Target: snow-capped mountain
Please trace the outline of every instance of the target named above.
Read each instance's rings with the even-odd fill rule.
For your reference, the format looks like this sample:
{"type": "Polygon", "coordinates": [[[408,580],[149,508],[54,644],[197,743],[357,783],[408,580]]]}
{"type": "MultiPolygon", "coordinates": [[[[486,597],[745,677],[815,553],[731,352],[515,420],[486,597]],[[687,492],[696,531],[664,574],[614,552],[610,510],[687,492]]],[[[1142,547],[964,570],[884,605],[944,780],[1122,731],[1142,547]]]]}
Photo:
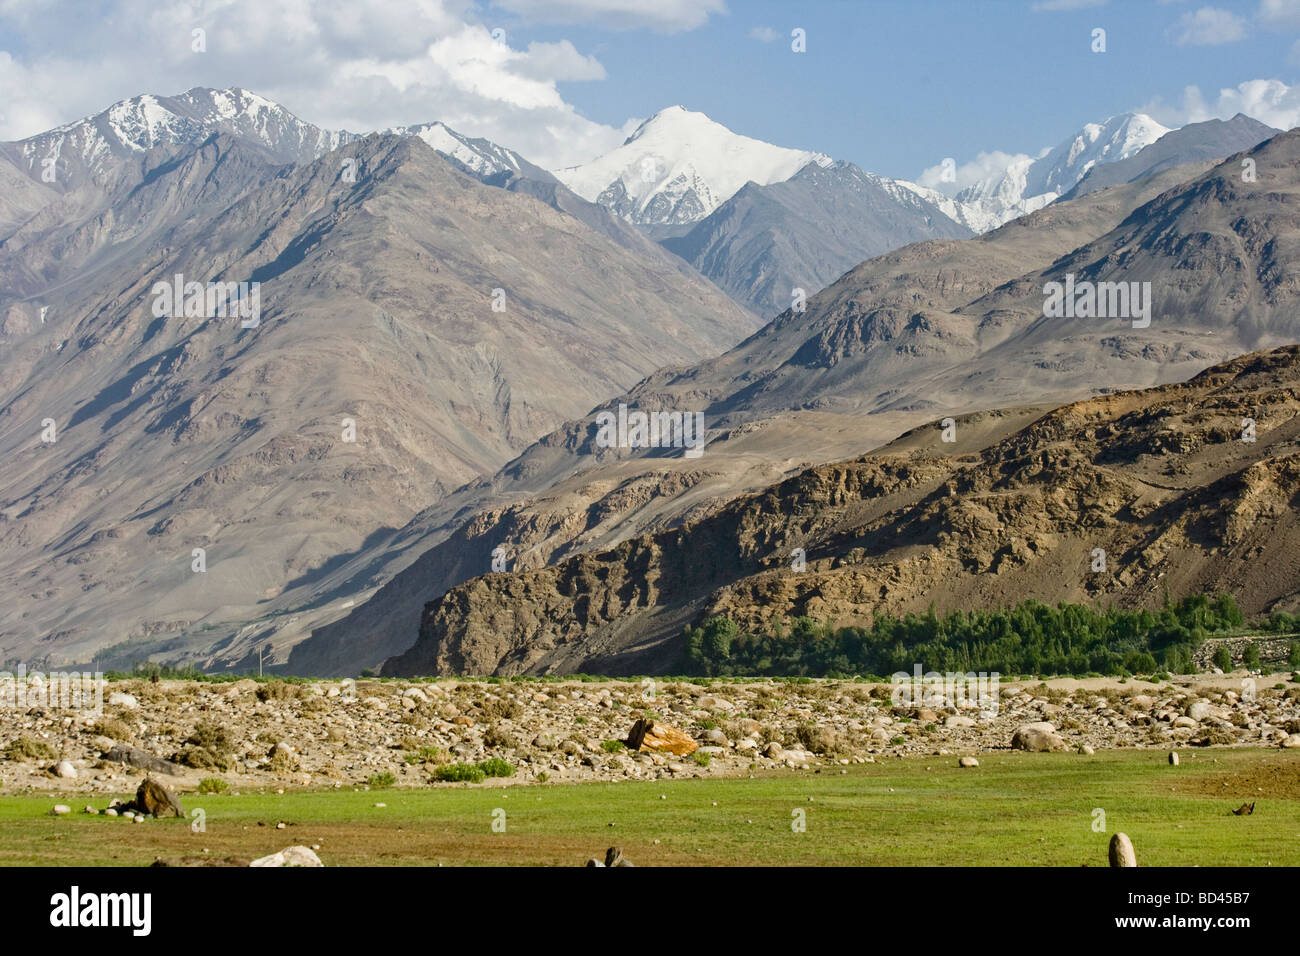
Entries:
{"type": "MultiPolygon", "coordinates": [[[[362,134],[329,130],[301,120],[284,107],[257,94],[238,88],[223,90],[195,88],[176,96],[141,95],[116,103],[100,113],[15,143],[0,146],[20,170],[39,180],[46,160],[55,159],[55,188],[70,188],[87,179],[101,180],[113,163],[157,147],[195,146],[215,133],[226,133],[265,150],[275,162],[308,162],[334,149],[363,138],[362,134]]],[[[382,133],[418,137],[467,172],[483,181],[521,175],[550,181],[552,177],[514,152],[484,139],[464,136],[439,121],[417,125],[384,129],[382,133]]]]}
{"type": "Polygon", "coordinates": [[[737,134],[701,113],[675,106],[660,111],[645,122],[619,147],[583,165],[553,171],[557,178],[581,197],[600,203],[631,222],[643,225],[678,225],[696,222],[709,215],[750,180],[762,186],[786,180],[810,162],[830,163],[830,158],[821,153],[785,148],[737,134]]]}
{"type": "Polygon", "coordinates": [[[308,161],[359,137],[353,133],[326,130],[301,120],[280,105],[243,89],[218,90],[195,88],[176,96],[139,95],[115,104],[97,114],[12,144],[6,151],[18,167],[35,178],[40,178],[46,160],[55,160],[55,188],[69,188],[86,179],[100,179],[113,162],[161,146],[197,145],[216,132],[224,132],[265,148],[277,162],[308,161]]]}
{"type": "Polygon", "coordinates": [[[947,215],[977,232],[985,232],[1010,220],[1044,207],[1069,191],[1095,166],[1127,159],[1171,131],[1145,114],[1123,113],[1100,123],[1089,123],[1074,135],[1035,159],[1023,158],[1013,161],[1000,172],[966,187],[932,188],[911,183],[903,184],[940,207],[947,215]]]}
{"type": "Polygon", "coordinates": [[[435,121],[430,123],[385,129],[385,133],[419,138],[470,175],[490,184],[500,185],[506,179],[519,176],[553,182],[551,174],[529,162],[519,154],[486,139],[469,137],[435,121]]]}

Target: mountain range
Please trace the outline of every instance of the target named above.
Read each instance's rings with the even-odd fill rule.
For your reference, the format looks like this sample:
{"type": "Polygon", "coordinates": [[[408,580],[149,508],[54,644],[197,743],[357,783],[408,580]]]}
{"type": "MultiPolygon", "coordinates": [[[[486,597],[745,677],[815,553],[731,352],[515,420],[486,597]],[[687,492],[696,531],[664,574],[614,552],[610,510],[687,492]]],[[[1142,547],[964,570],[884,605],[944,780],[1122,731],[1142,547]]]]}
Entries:
{"type": "Polygon", "coordinates": [[[614,153],[572,170],[545,171],[511,150],[433,122],[364,135],[320,129],[249,91],[196,89],[175,97],[143,96],[0,150],[0,526],[1,654],[8,661],[126,665],[143,657],[239,670],[257,659],[304,673],[349,673],[399,655],[432,626],[423,606],[488,573],[497,583],[720,514],[734,500],[817,466],[863,454],[924,421],[1003,407],[999,420],[1021,423],[1062,401],[1183,380],[1216,361],[1291,341],[1292,140],[1244,118],[1167,133],[1136,115],[1098,125],[984,190],[953,197],[809,152],[751,141],[680,107],[657,113],[614,153]],[[1148,281],[1156,291],[1151,328],[1045,317],[1042,289],[1069,274],[1083,281],[1148,281]],[[598,445],[595,416],[619,407],[704,414],[710,441],[702,457],[598,445]],[[257,282],[261,314],[251,328],[221,315],[160,315],[156,289],[177,275],[196,282],[257,282]],[[1243,184],[1228,154],[1250,147],[1260,178],[1243,184]],[[1050,194],[1052,202],[993,229],[995,220],[1050,194]],[[1127,162],[1111,183],[1099,171],[1127,162]]]}
{"type": "Polygon", "coordinates": [[[651,452],[607,454],[594,447],[594,415],[568,426],[534,446],[488,481],[462,490],[408,526],[406,548],[431,547],[346,618],[318,630],[292,652],[290,668],[317,673],[360,658],[373,667],[424,619],[423,606],[468,580],[490,579],[490,552],[500,547],[521,574],[706,518],[740,493],[755,492],[808,466],[861,454],[922,422],[991,410],[1022,423],[1060,402],[1180,381],[1241,353],[1294,341],[1300,332],[1288,307],[1294,286],[1288,268],[1300,180],[1294,160],[1298,134],[1289,132],[1260,145],[1248,155],[1264,173],[1256,183],[1241,182],[1239,160],[1187,164],[1051,205],[971,240],[922,242],[867,261],[810,299],[804,313],[791,309],[724,355],[689,368],[662,370],[604,407],[703,408],[712,440],[698,461],[651,452]],[[1094,282],[1123,276],[1159,289],[1150,327],[1135,330],[1131,319],[1051,320],[1044,317],[1044,287],[1069,270],[1094,282]],[[1241,231],[1247,221],[1276,238],[1271,245],[1241,231]]]}
{"type": "MultiPolygon", "coordinates": [[[[220,131],[193,145],[190,125],[159,122],[143,150],[81,152],[64,186],[0,244],[0,450],[1,582],[10,599],[0,617],[5,654],[26,659],[52,645],[63,655],[89,655],[143,636],[201,646],[213,630],[235,633],[271,616],[286,624],[301,609],[334,599],[316,592],[316,575],[384,529],[398,527],[448,490],[498,467],[540,436],[662,365],[714,353],[755,328],[755,318],[665,251],[633,233],[619,242],[527,194],[486,185],[464,174],[416,136],[370,135],[303,163],[276,162],[307,140],[289,123],[287,144],[220,131]],[[256,327],[212,315],[177,318],[159,315],[154,287],[175,277],[260,283],[261,317],[256,327]],[[206,571],[192,571],[195,548],[205,551],[206,571]],[[57,430],[42,441],[47,419],[57,430]]],[[[106,134],[98,120],[62,133],[65,145],[106,134]]],[[[9,154],[39,156],[29,142],[9,154]]]]}

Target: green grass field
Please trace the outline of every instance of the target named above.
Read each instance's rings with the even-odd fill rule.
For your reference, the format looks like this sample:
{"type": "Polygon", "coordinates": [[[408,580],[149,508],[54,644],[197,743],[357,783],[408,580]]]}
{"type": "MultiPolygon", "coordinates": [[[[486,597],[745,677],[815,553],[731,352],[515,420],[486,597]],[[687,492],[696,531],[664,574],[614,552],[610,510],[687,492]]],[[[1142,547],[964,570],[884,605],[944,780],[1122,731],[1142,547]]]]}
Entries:
{"type": "Polygon", "coordinates": [[[1127,750],[1095,755],[1002,753],[980,755],[980,768],[959,769],[954,756],[896,759],[820,772],[771,772],[751,778],[533,786],[264,792],[235,795],[181,795],[187,811],[203,808],[207,832],[193,833],[186,820],[149,820],[142,824],[80,814],[86,795],[0,797],[0,865],[146,865],[161,857],[251,858],[294,844],[317,845],[326,865],[576,865],[616,844],[637,865],[984,865],[1105,866],[1109,835],[1124,830],[1134,841],[1140,865],[1300,865],[1300,752],[1256,749],[1182,750],[1182,766],[1170,767],[1164,750],[1127,750]],[[54,802],[68,803],[75,812],[62,818],[46,815],[54,802]],[[1237,817],[1230,810],[1256,800],[1255,814],[1237,817]],[[794,832],[795,810],[804,811],[805,832],[794,832]],[[505,832],[493,832],[496,811],[504,811],[505,832]],[[1104,832],[1094,831],[1097,809],[1105,812],[1104,832]]]}

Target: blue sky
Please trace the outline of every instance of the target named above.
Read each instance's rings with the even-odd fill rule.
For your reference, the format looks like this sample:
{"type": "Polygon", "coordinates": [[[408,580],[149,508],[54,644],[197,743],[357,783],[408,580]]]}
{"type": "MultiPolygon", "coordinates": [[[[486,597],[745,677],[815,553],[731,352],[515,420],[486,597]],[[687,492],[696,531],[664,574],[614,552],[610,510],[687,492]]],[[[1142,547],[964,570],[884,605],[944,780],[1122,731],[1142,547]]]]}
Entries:
{"type": "Polygon", "coordinates": [[[698,29],[671,34],[561,26],[529,27],[508,16],[498,16],[502,27],[525,38],[568,39],[581,51],[597,56],[609,75],[603,81],[559,84],[566,99],[594,121],[614,125],[676,103],[701,111],[738,132],[782,145],[819,150],[882,174],[909,178],[948,155],[962,160],[991,149],[1032,154],[1065,138],[1084,124],[1127,111],[1155,108],[1165,126],[1182,123],[1184,88],[1194,84],[1213,100],[1220,89],[1258,78],[1274,78],[1292,86],[1297,70],[1287,59],[1300,30],[1268,29],[1257,23],[1258,3],[1218,3],[1214,7],[1234,14],[1249,24],[1244,40],[1227,44],[1180,43],[1180,18],[1206,5],[1128,0],[1070,10],[1038,10],[1019,0],[815,0],[802,3],[732,0],[725,15],[714,15],[698,29]],[[807,30],[807,53],[792,53],[789,36],[795,26],[807,30]],[[1092,29],[1106,29],[1106,53],[1091,53],[1092,29]],[[774,30],[778,37],[769,43],[749,37],[754,28],[774,30]]]}
{"type": "Polygon", "coordinates": [[[18,139],[98,112],[116,101],[143,93],[174,94],[195,86],[242,87],[265,95],[317,125],[359,131],[438,120],[464,133],[501,142],[548,169],[583,162],[619,144],[640,120],[674,103],[698,110],[740,133],[790,147],[815,149],[886,175],[913,179],[950,156],[962,167],[1054,146],[1085,124],[1129,110],[1145,110],[1167,126],[1243,111],[1279,128],[1300,125],[1300,0],[802,0],[254,0],[0,0],[0,140],[18,139]],[[807,53],[792,53],[789,34],[797,27],[806,31],[807,53]],[[1091,52],[1093,28],[1106,30],[1106,53],[1091,52]],[[194,31],[204,31],[204,50],[194,51],[194,31]]]}

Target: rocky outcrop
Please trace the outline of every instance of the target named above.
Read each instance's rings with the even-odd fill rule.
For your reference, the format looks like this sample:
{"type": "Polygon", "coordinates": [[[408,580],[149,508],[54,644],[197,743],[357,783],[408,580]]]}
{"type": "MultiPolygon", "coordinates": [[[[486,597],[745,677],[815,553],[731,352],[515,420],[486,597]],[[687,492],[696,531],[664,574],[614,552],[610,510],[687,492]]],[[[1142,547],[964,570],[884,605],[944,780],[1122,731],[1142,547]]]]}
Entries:
{"type": "Polygon", "coordinates": [[[1300,568],[1294,560],[1300,533],[1292,504],[1300,490],[1300,346],[1233,359],[1183,384],[1104,396],[1060,407],[1007,437],[968,454],[947,454],[940,423],[916,429],[873,456],[812,469],[758,494],[740,498],[700,521],[534,570],[478,577],[427,605],[416,645],[384,665],[387,675],[668,671],[678,662],[674,643],[683,625],[721,614],[757,630],[801,614],[842,624],[865,622],[877,613],[1012,605],[1027,598],[1149,606],[1161,603],[1164,593],[1231,591],[1247,613],[1294,606],[1300,597],[1300,568]],[[1243,419],[1253,422],[1252,441],[1243,440],[1243,419]],[[795,548],[804,553],[804,570],[796,567],[795,548]]]}

